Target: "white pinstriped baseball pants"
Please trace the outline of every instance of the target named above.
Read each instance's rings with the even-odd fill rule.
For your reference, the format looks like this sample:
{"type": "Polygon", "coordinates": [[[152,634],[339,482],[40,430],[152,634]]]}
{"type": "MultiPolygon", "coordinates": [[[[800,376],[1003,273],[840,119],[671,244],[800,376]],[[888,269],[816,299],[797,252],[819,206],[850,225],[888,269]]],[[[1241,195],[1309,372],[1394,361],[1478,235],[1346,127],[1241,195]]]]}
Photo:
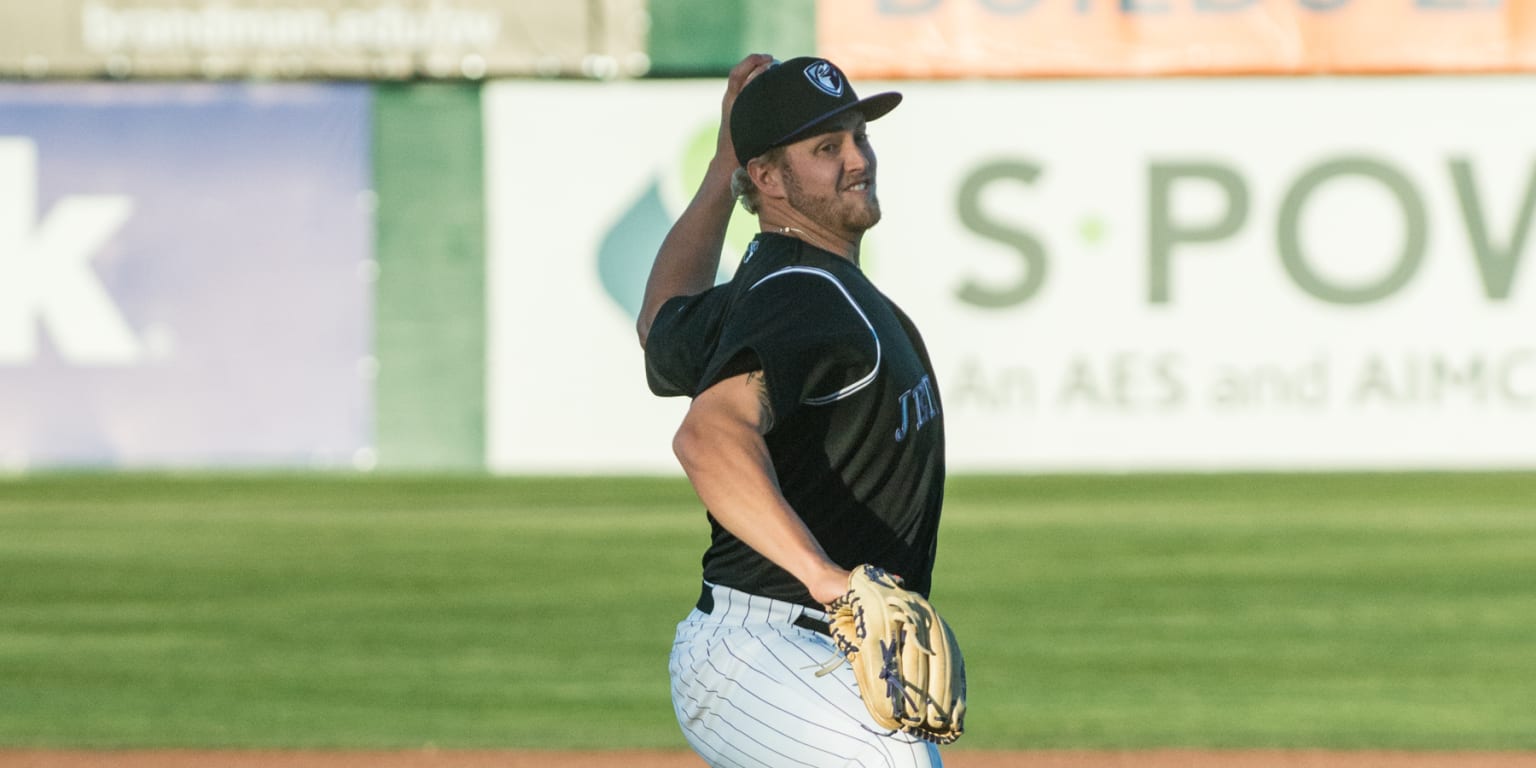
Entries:
{"type": "Polygon", "coordinates": [[[716,585],[712,587],[714,606],[709,614],[696,609],[678,627],[670,661],[673,708],[684,735],[694,750],[715,768],[783,768],[787,766],[811,766],[815,768],[939,768],[941,761],[936,746],[905,734],[889,732],[874,725],[859,694],[852,669],[846,664],[820,678],[815,671],[838,653],[829,636],[792,624],[802,614],[824,620],[822,612],[716,585]]]}

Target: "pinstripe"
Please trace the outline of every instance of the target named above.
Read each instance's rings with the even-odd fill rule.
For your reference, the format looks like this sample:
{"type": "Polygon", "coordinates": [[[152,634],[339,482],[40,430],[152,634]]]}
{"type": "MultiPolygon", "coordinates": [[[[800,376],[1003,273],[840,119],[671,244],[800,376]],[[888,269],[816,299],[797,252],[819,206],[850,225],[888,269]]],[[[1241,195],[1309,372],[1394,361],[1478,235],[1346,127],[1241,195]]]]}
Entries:
{"type": "MultiPolygon", "coordinates": [[[[679,710],[679,722],[684,724],[684,733],[692,746],[716,768],[729,768],[740,765],[740,761],[724,762],[726,750],[734,748],[731,741],[713,728],[711,722],[719,720],[718,716],[708,718],[712,708],[701,707],[703,714],[687,719],[682,716],[682,707],[676,704],[674,708],[679,710]],[[694,723],[695,727],[687,727],[686,723],[694,723]],[[715,738],[706,738],[706,734],[715,738]]],[[[682,699],[699,704],[703,700],[685,693],[682,699]]],[[[717,691],[707,690],[710,699],[716,698],[717,691]]],[[[743,756],[756,762],[762,762],[749,755],[743,756]]]]}
{"type": "MultiPolygon", "coordinates": [[[[749,689],[744,692],[761,701],[770,708],[784,713],[790,718],[807,725],[809,729],[825,732],[824,738],[831,740],[849,740],[857,742],[859,737],[829,727],[820,720],[803,717],[787,708],[788,700],[781,704],[772,702],[749,689]]],[[[752,666],[749,660],[742,657],[727,645],[726,650],[746,668],[777,685],[782,686],[785,679],[795,679],[805,683],[802,672],[784,664],[761,638],[753,638],[754,642],[761,644],[769,657],[780,663],[789,674],[785,676],[777,676],[752,666]]],[[[806,684],[815,697],[825,702],[835,710],[837,705],[806,684]]],[[[812,745],[806,745],[814,749],[834,754],[829,748],[812,745]]],[[[786,733],[786,737],[793,738],[786,733]]]]}
{"type": "MultiPolygon", "coordinates": [[[[806,667],[812,665],[819,666],[838,651],[828,642],[822,642],[818,635],[817,644],[825,646],[828,653],[826,657],[818,661],[812,657],[802,639],[791,637],[780,628],[774,626],[773,631],[790,646],[802,654],[803,660],[810,663],[797,665],[789,663],[768,647],[766,642],[760,639],[769,655],[782,666],[787,674],[782,679],[796,680],[808,695],[826,703],[829,707],[848,716],[851,724],[858,724],[864,711],[862,701],[858,695],[856,682],[851,686],[843,686],[854,695],[845,698],[841,703],[828,696],[812,684],[812,680],[803,674],[806,667]],[[850,708],[848,704],[857,705],[857,709],[850,708]]],[[[845,676],[841,674],[829,675],[832,681],[845,682],[845,676]]]]}
{"type": "MultiPolygon", "coordinates": [[[[717,752],[725,746],[741,752],[736,740],[725,738],[708,723],[719,723],[738,733],[743,737],[759,745],[766,752],[770,752],[780,757],[800,762],[765,744],[742,729],[729,718],[723,717],[718,710],[711,708],[706,716],[698,718],[702,729],[721,738],[721,748],[716,748],[717,752]]],[[[747,711],[743,710],[732,701],[721,695],[721,691],[711,688],[705,690],[708,699],[719,699],[724,704],[741,713],[744,718],[760,722],[747,711]]],[[[750,689],[741,685],[739,681],[732,679],[711,663],[709,665],[714,671],[732,682],[733,686],[751,695],[750,689]]],[[[743,751],[744,756],[760,763],[758,758],[743,751]]],[[[697,702],[702,700],[689,696],[689,700],[697,702]]]]}
{"type": "MultiPolygon", "coordinates": [[[[793,667],[770,650],[770,655],[783,666],[813,694],[846,717],[849,728],[859,728],[871,734],[894,738],[864,739],[860,743],[871,745],[883,754],[885,759],[881,765],[901,765],[892,752],[893,745],[901,743],[892,731],[875,728],[864,719],[866,712],[857,688],[857,682],[841,668],[833,678],[852,694],[836,701],[815,688],[803,675],[796,675],[793,667]]],[[[784,635],[782,630],[775,628],[782,638],[790,641],[790,646],[803,654],[807,653],[804,647],[784,635]]]]}
{"type": "Polygon", "coordinates": [[[932,746],[908,736],[879,729],[869,719],[850,668],[844,666],[824,677],[810,673],[837,653],[833,643],[823,635],[791,624],[801,614],[816,616],[821,611],[714,586],[714,609],[709,615],[696,610],[680,623],[669,662],[674,712],[689,744],[714,768],[754,768],[758,766],[847,766],[851,768],[937,768],[942,764],[932,746]]]}
{"type": "Polygon", "coordinates": [[[750,760],[752,764],[767,766],[771,765],[755,757],[745,753],[731,743],[730,739],[707,725],[703,728],[714,737],[718,746],[713,747],[710,754],[712,768],[737,768],[749,765],[741,760],[750,760]],[[727,759],[726,751],[732,751],[740,754],[740,758],[733,760],[729,763],[718,762],[727,759]]]}
{"type": "MultiPolygon", "coordinates": [[[[724,717],[716,710],[711,722],[728,728],[759,747],[762,752],[768,753],[780,758],[788,759],[800,763],[801,761],[791,758],[778,749],[773,748],[742,728],[735,718],[724,717]]],[[[740,739],[725,738],[723,743],[736,751],[741,752],[743,756],[756,762],[762,762],[761,758],[742,749],[740,745],[740,739]]],[[[743,711],[733,702],[728,699],[723,699],[726,705],[736,710],[750,720],[756,720],[747,713],[743,711]]],[[[706,726],[713,734],[722,735],[712,727],[706,726]]],[[[781,764],[776,761],[765,764],[776,765],[781,764]]]]}
{"type": "MultiPolygon", "coordinates": [[[[806,762],[790,755],[784,749],[787,745],[776,747],[769,744],[743,729],[736,719],[717,716],[714,721],[727,725],[747,739],[761,747],[763,751],[792,762],[814,768],[820,763],[806,762]]],[[[782,737],[788,737],[790,741],[815,751],[826,751],[789,737],[784,731],[770,726],[747,710],[740,707],[735,700],[726,700],[725,703],[740,714],[740,718],[756,723],[763,727],[755,731],[759,734],[767,733],[782,737]]],[[[767,701],[752,693],[750,688],[740,687],[744,693],[761,701],[767,701]]]]}

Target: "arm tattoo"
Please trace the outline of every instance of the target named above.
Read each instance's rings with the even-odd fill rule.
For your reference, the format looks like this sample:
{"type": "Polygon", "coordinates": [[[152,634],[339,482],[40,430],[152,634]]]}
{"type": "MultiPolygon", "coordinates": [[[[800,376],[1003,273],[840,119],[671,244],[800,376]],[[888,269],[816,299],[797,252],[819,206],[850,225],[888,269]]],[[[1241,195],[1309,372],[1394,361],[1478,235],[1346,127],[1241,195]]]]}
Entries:
{"type": "Polygon", "coordinates": [[[764,372],[759,370],[748,373],[746,379],[749,386],[753,386],[756,390],[759,402],[760,433],[767,434],[773,427],[774,417],[764,372]]]}

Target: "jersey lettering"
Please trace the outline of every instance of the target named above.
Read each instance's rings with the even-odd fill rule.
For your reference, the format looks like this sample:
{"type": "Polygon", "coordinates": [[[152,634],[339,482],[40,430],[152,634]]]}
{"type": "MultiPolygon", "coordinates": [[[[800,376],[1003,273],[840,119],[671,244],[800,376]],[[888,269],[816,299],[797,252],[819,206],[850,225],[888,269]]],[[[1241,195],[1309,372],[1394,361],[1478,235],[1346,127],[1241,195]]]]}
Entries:
{"type": "Polygon", "coordinates": [[[930,422],[939,412],[930,377],[925,374],[914,387],[902,393],[899,399],[902,423],[895,433],[895,441],[902,442],[911,434],[920,430],[930,422]]]}

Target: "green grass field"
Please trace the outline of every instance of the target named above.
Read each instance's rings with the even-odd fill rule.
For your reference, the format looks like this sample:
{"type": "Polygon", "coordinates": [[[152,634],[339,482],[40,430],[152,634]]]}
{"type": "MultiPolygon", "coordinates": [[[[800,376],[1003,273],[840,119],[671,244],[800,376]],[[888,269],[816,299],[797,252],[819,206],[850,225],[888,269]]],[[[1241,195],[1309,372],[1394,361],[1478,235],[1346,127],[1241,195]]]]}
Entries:
{"type": "MultiPolygon", "coordinates": [[[[0,482],[0,747],[336,747],[683,748],[667,699],[666,662],[673,627],[697,594],[697,561],[707,533],[688,485],[677,480],[49,475],[0,482]]],[[[1416,474],[952,478],[933,600],[954,624],[971,669],[971,714],[962,748],[1243,747],[1536,750],[1536,475],[1532,474],[1416,474]]]]}

